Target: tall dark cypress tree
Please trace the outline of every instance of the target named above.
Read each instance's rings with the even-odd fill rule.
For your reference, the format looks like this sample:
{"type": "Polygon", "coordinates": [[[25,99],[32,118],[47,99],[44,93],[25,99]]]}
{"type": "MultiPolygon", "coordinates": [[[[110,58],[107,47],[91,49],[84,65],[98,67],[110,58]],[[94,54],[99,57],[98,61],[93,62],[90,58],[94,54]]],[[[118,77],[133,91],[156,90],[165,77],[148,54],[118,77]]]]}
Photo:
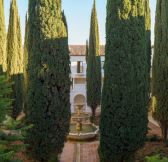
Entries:
{"type": "Polygon", "coordinates": [[[91,17],[90,29],[89,48],[89,53],[87,59],[87,105],[91,107],[92,112],[92,116],[93,120],[95,118],[95,114],[96,108],[100,105],[101,97],[101,67],[100,54],[99,35],[98,22],[96,9],[96,5],[95,0],[94,1],[91,17]]]}
{"type": "Polygon", "coordinates": [[[24,98],[23,96],[24,100],[24,110],[26,113],[27,101],[27,97],[28,81],[28,48],[27,50],[28,46],[28,14],[26,14],[25,26],[25,30],[24,45],[24,51],[23,64],[23,68],[24,84],[24,96],[23,94],[24,98]]]}
{"type": "Polygon", "coordinates": [[[134,4],[132,0],[122,0],[118,1],[114,0],[107,0],[107,15],[106,32],[105,67],[105,74],[103,91],[102,96],[102,101],[100,127],[100,147],[99,151],[101,162],[131,162],[131,158],[136,150],[143,145],[147,131],[147,106],[149,98],[148,97],[149,75],[148,69],[149,65],[148,55],[146,53],[146,43],[145,20],[145,15],[144,13],[145,5],[143,0],[134,0],[134,4]]]}
{"type": "Polygon", "coordinates": [[[64,11],[63,9],[62,14],[62,18],[63,22],[65,25],[67,32],[67,36],[68,34],[68,26],[66,18],[64,11]]]}
{"type": "Polygon", "coordinates": [[[11,2],[10,9],[10,14],[8,30],[7,37],[7,72],[10,80],[14,82],[13,87],[13,94],[12,98],[14,99],[13,106],[13,117],[16,118],[22,110],[23,106],[23,57],[21,32],[20,25],[20,19],[18,14],[18,10],[16,0],[12,0],[11,2]]]}
{"type": "MultiPolygon", "coordinates": [[[[146,34],[146,46],[147,54],[146,52],[148,59],[148,63],[149,67],[148,65],[148,70],[149,74],[147,75],[150,75],[151,71],[151,53],[152,55],[151,46],[151,16],[150,5],[149,0],[145,0],[145,18],[146,34]]],[[[150,82],[149,87],[149,95],[150,97],[151,89],[151,79],[149,78],[150,79],[149,82],[150,82]]]]}
{"type": "Polygon", "coordinates": [[[29,148],[34,159],[40,162],[48,162],[53,158],[58,156],[61,152],[64,145],[64,142],[69,131],[70,113],[70,62],[68,44],[68,36],[65,23],[62,16],[61,5],[61,0],[29,0],[29,19],[28,24],[29,28],[28,33],[28,74],[29,78],[28,99],[28,108],[27,121],[34,125],[32,129],[28,131],[28,135],[26,141],[29,145],[29,148]]]}
{"type": "Polygon", "coordinates": [[[6,61],[6,38],[5,23],[4,8],[4,0],[0,0],[0,72],[3,72],[1,71],[5,72],[7,68],[6,61]]]}
{"type": "Polygon", "coordinates": [[[166,0],[158,0],[157,3],[156,13],[155,30],[155,41],[154,50],[153,65],[152,70],[153,68],[152,75],[152,98],[154,107],[153,108],[153,115],[154,117],[160,124],[162,131],[163,140],[165,141],[167,140],[168,122],[168,93],[167,89],[168,85],[168,57],[167,53],[168,47],[167,45],[168,41],[167,37],[168,35],[168,18],[167,20],[168,12],[168,1],[166,0]]]}

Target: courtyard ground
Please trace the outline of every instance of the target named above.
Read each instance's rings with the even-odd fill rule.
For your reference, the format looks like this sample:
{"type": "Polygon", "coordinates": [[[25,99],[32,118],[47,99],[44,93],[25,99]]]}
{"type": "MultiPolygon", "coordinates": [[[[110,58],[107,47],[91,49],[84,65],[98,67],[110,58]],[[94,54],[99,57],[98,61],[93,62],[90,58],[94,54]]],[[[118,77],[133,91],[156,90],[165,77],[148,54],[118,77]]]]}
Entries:
{"type": "MultiPolygon", "coordinates": [[[[99,157],[97,151],[99,145],[99,141],[97,140],[93,141],[85,142],[77,142],[69,141],[66,143],[62,153],[61,156],[60,162],[99,162],[99,157]]],[[[136,162],[145,162],[144,159],[144,157],[158,153],[164,155],[168,155],[168,147],[164,147],[166,146],[160,141],[156,141],[158,140],[151,142],[146,142],[144,147],[137,152],[136,157],[136,162]]],[[[161,136],[161,132],[159,127],[155,123],[149,122],[148,127],[150,128],[149,131],[148,135],[151,136],[155,135],[160,136],[161,136]]],[[[18,156],[25,162],[31,162],[33,161],[29,160],[26,158],[24,153],[19,153],[18,156]]]]}
{"type": "MultiPolygon", "coordinates": [[[[97,151],[97,149],[99,145],[99,141],[96,141],[92,142],[80,143],[68,142],[66,143],[62,154],[61,157],[61,161],[59,162],[99,162],[99,157],[97,151]]],[[[161,142],[155,141],[157,142],[146,142],[145,146],[140,150],[137,153],[137,162],[144,162],[144,157],[152,154],[156,152],[156,150],[159,154],[159,151],[166,151],[164,152],[168,153],[168,148],[166,148],[161,142]]],[[[150,136],[153,135],[161,136],[161,132],[159,127],[156,125],[150,122],[149,121],[148,127],[150,128],[149,130],[149,134],[150,136]]]]}

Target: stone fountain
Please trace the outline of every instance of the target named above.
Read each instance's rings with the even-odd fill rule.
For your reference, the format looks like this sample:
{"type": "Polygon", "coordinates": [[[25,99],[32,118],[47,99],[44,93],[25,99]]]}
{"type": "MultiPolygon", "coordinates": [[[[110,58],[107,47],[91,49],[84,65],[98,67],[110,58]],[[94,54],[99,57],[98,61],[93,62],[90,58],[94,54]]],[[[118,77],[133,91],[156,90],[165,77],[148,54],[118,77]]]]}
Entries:
{"type": "Polygon", "coordinates": [[[82,112],[83,107],[84,105],[80,104],[82,105],[77,104],[79,105],[76,105],[76,112],[72,114],[70,128],[70,132],[68,136],[68,139],[76,140],[80,141],[91,139],[97,136],[97,135],[99,131],[98,126],[97,128],[94,124],[90,123],[90,115],[86,113],[82,112]]]}

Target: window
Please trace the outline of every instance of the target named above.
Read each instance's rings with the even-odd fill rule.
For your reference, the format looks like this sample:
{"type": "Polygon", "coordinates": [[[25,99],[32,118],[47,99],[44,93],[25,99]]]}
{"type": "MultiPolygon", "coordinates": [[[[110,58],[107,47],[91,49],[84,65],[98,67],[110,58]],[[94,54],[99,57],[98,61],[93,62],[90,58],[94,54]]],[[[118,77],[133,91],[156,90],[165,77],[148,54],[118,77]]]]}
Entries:
{"type": "Polygon", "coordinates": [[[74,78],[74,83],[77,84],[86,84],[86,79],[84,78],[74,78]]]}
{"type": "Polygon", "coordinates": [[[82,61],[78,61],[77,64],[77,73],[83,73],[83,62],[82,61]]]}

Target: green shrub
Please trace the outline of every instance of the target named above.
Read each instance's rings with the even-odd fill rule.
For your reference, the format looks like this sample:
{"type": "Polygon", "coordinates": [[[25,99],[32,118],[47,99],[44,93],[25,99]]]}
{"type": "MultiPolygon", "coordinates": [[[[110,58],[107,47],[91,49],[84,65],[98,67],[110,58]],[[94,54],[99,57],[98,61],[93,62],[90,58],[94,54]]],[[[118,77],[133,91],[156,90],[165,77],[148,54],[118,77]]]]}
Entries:
{"type": "Polygon", "coordinates": [[[1,75],[0,78],[0,123],[2,123],[5,119],[6,115],[11,113],[11,107],[12,101],[8,96],[11,94],[12,90],[11,83],[8,83],[7,77],[5,75],[1,75]]]}
{"type": "Polygon", "coordinates": [[[146,157],[146,162],[168,162],[168,158],[165,157],[161,158],[160,155],[152,155],[154,156],[146,157]]]}
{"type": "Polygon", "coordinates": [[[1,75],[0,78],[0,162],[20,162],[20,160],[16,159],[16,153],[23,149],[25,146],[25,145],[16,141],[22,141],[24,138],[22,134],[27,128],[20,122],[22,121],[16,121],[12,118],[7,115],[10,115],[12,111],[11,105],[13,100],[9,97],[12,92],[12,84],[8,82],[8,80],[6,76],[5,75],[1,75]]]}

